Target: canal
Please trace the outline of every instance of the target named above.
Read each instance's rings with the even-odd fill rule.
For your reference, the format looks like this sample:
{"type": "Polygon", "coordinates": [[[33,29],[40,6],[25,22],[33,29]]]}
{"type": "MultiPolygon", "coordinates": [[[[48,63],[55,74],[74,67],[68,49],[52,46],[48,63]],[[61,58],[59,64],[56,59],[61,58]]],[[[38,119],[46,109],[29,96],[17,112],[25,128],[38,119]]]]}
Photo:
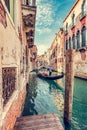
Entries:
{"type": "MultiPolygon", "coordinates": [[[[30,79],[29,85],[27,87],[27,91],[26,98],[23,111],[22,116],[33,115],[43,114],[50,113],[54,113],[58,114],[59,117],[62,123],[63,123],[63,118],[64,100],[64,79],[58,80],[57,82],[51,81],[47,81],[40,79],[34,75],[32,75],[30,79]]],[[[74,93],[73,103],[73,107],[72,120],[71,125],[70,127],[66,126],[65,130],[87,130],[87,98],[86,100],[87,92],[87,81],[81,79],[75,78],[74,93]]]]}

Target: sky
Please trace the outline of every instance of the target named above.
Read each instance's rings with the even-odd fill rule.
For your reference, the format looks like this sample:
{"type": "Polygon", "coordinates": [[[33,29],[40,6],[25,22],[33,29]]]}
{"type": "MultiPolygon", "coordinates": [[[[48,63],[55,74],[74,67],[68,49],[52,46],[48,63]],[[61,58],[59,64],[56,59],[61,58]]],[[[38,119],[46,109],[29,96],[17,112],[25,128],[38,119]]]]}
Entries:
{"type": "Polygon", "coordinates": [[[51,45],[54,39],[56,34],[61,27],[63,27],[63,21],[74,4],[76,0],[36,0],[37,6],[36,21],[35,36],[35,43],[37,46],[38,50],[38,54],[40,55],[44,53],[49,48],[50,48],[51,45]]]}

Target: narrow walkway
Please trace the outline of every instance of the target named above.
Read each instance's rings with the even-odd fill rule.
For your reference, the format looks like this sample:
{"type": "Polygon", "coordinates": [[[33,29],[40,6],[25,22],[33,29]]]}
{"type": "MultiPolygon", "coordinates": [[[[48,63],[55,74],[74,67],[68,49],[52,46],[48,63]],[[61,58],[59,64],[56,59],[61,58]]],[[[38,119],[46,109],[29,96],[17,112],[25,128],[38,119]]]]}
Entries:
{"type": "Polygon", "coordinates": [[[57,114],[42,114],[44,115],[29,116],[23,117],[19,117],[16,122],[14,129],[15,130],[64,130],[64,128],[63,128],[61,123],[59,119],[57,114]]]}

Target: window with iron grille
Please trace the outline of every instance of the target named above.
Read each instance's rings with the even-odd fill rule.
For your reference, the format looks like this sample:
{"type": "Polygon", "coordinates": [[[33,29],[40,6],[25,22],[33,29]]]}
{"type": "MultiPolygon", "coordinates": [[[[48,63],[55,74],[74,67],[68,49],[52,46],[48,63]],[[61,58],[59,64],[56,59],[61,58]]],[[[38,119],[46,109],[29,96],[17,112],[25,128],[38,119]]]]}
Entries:
{"type": "Polygon", "coordinates": [[[3,96],[2,94],[3,100],[3,105],[5,105],[8,101],[12,95],[15,89],[16,83],[16,68],[14,67],[5,67],[7,68],[2,68],[2,78],[3,92],[3,96]]]}

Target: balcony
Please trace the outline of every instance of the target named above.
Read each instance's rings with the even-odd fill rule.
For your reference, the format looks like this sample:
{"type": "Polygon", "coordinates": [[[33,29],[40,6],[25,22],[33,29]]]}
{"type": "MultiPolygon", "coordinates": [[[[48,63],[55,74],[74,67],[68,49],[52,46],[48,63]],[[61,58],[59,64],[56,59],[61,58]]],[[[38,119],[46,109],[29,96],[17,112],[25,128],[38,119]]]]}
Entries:
{"type": "Polygon", "coordinates": [[[28,43],[28,48],[32,48],[33,46],[33,44],[32,43],[28,43]]]}
{"type": "Polygon", "coordinates": [[[26,32],[26,36],[28,37],[31,36],[29,37],[34,37],[34,31],[30,30],[32,31],[26,32]]]}
{"type": "Polygon", "coordinates": [[[36,1],[34,0],[35,1],[31,0],[33,1],[27,0],[22,0],[22,7],[25,7],[23,6],[27,7],[31,7],[35,8],[36,6],[36,1]]]}
{"type": "Polygon", "coordinates": [[[32,48],[34,44],[32,43],[34,42],[32,38],[31,38],[27,40],[28,46],[28,48],[32,48]]]}
{"type": "Polygon", "coordinates": [[[23,16],[24,26],[25,27],[34,27],[35,25],[34,23],[35,19],[34,21],[35,17],[33,14],[32,17],[30,13],[29,15],[23,16]]]}
{"type": "Polygon", "coordinates": [[[87,11],[82,12],[80,14],[80,18],[79,16],[80,20],[80,21],[87,16],[87,11]]]}

